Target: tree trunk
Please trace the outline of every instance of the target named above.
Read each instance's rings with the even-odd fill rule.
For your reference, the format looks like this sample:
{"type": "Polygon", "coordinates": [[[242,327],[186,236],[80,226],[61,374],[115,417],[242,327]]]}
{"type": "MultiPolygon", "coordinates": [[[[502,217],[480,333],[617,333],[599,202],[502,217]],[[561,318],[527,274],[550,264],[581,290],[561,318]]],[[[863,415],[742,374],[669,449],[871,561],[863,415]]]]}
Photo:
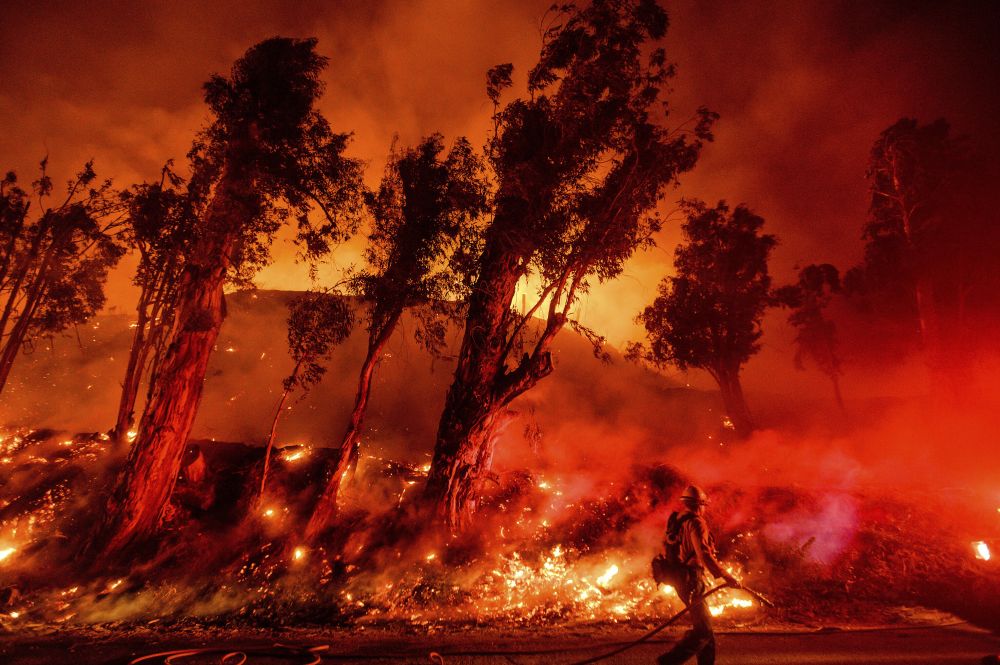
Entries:
{"type": "MultiPolygon", "coordinates": [[[[265,451],[260,487],[257,499],[258,504],[263,499],[265,491],[267,478],[269,470],[271,455],[278,425],[287,399],[291,391],[287,386],[283,391],[276,408],[266,446],[265,451]]],[[[298,363],[293,371],[293,376],[298,373],[299,366],[298,363]]]]}
{"type": "Polygon", "coordinates": [[[742,439],[748,438],[754,430],[755,426],[745,399],[740,381],[738,368],[734,370],[727,368],[716,371],[716,377],[719,385],[726,414],[732,422],[735,433],[742,439]]]}
{"type": "Polygon", "coordinates": [[[833,387],[836,402],[842,414],[846,415],[847,410],[842,395],[839,377],[836,373],[830,375],[831,380],[833,387]]]}
{"type": "Polygon", "coordinates": [[[472,393],[465,386],[459,385],[460,390],[450,391],[438,432],[433,461],[424,496],[432,502],[437,514],[450,529],[457,530],[467,526],[476,508],[476,495],[479,483],[489,473],[492,463],[496,438],[510,414],[506,409],[478,401],[469,401],[459,405],[456,400],[466,398],[472,393]]]}
{"type": "Polygon", "coordinates": [[[431,468],[423,495],[438,515],[452,529],[461,528],[475,507],[474,500],[477,480],[488,470],[492,460],[496,427],[511,396],[502,396],[497,388],[506,375],[506,352],[509,314],[518,281],[524,273],[523,251],[518,251],[516,224],[503,224],[499,218],[492,227],[493,232],[480,259],[482,271],[470,298],[465,330],[454,379],[448,392],[436,439],[431,468]]]}
{"type": "Polygon", "coordinates": [[[196,248],[197,253],[184,267],[178,292],[176,328],[141,420],[136,439],[109,502],[107,517],[96,544],[109,554],[115,554],[153,533],[160,522],[176,482],[185,448],[198,408],[208,363],[225,316],[223,289],[234,245],[248,213],[240,201],[240,186],[249,186],[242,179],[227,172],[219,185],[205,220],[206,234],[196,248]]]}
{"type": "Polygon", "coordinates": [[[372,380],[383,350],[399,320],[401,311],[388,321],[370,340],[367,353],[360,372],[356,397],[347,429],[341,443],[337,465],[316,504],[307,526],[305,535],[307,542],[311,542],[330,528],[337,514],[339,490],[349,470],[356,465],[359,453],[361,429],[370,396],[372,380]]]}
{"type": "MultiPolygon", "coordinates": [[[[1,395],[9,378],[12,368],[26,336],[36,311],[45,296],[47,290],[52,262],[57,253],[68,238],[68,234],[64,233],[55,237],[43,256],[25,295],[25,299],[19,314],[0,353],[0,393],[1,395]]],[[[3,315],[5,325],[10,312],[10,302],[3,315]]],[[[11,299],[17,298],[17,292],[12,292],[11,299]]]]}
{"type": "Polygon", "coordinates": [[[127,435],[134,422],[134,410],[145,364],[149,349],[149,344],[146,338],[146,328],[148,324],[147,305],[147,297],[144,293],[140,299],[137,323],[131,346],[120,398],[113,438],[115,445],[120,446],[126,441],[127,435]]]}

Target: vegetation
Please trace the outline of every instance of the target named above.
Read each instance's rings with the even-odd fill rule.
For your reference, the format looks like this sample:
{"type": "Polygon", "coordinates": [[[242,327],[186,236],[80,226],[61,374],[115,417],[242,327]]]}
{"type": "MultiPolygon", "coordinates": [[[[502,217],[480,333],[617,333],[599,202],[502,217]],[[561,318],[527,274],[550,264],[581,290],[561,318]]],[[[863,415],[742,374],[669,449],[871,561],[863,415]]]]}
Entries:
{"type": "Polygon", "coordinates": [[[673,364],[681,369],[696,368],[707,371],[719,385],[726,412],[738,436],[747,437],[754,430],[754,422],[746,402],[740,380],[741,367],[759,350],[763,314],[772,301],[768,259],[777,241],[774,236],[760,233],[765,221],[743,204],[731,209],[724,201],[711,208],[701,201],[687,201],[682,206],[687,219],[683,226],[684,240],[675,251],[674,266],[676,273],[660,282],[657,298],[638,317],[648,334],[649,348],[633,350],[657,365],[673,364]]]}

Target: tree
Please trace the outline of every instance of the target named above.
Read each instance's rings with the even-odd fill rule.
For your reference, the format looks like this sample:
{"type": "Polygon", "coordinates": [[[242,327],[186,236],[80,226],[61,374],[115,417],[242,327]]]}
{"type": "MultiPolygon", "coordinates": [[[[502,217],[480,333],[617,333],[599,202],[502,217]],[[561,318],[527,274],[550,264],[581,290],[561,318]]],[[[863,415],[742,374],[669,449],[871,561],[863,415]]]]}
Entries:
{"type": "Polygon", "coordinates": [[[133,330],[133,337],[125,373],[113,437],[116,443],[123,444],[133,424],[136,401],[142,382],[146,378],[150,388],[164,354],[174,314],[181,274],[197,220],[191,197],[181,187],[183,180],[172,171],[169,163],[163,168],[160,182],[137,185],[124,196],[128,207],[129,243],[139,252],[139,262],[132,282],[141,290],[136,307],[137,318],[133,330]]]}
{"type": "Polygon", "coordinates": [[[782,305],[792,308],[788,321],[796,329],[794,362],[799,370],[804,369],[807,358],[831,380],[837,405],[842,411],[846,411],[840,387],[841,363],[837,343],[836,323],[824,315],[834,295],[842,292],[838,269],[829,264],[812,264],[800,270],[797,284],[782,287],[776,291],[776,298],[782,305]]]}
{"type": "Polygon", "coordinates": [[[259,495],[263,499],[272,451],[279,422],[289,396],[297,388],[303,396],[321,380],[326,371],[323,361],[327,358],[334,347],[342,342],[349,336],[353,323],[353,316],[350,308],[343,298],[324,292],[306,294],[295,299],[289,304],[288,335],[289,353],[294,363],[292,371],[283,381],[283,390],[276,408],[266,446],[259,495]]]}
{"type": "Polygon", "coordinates": [[[424,496],[451,528],[462,526],[474,509],[478,483],[489,473],[497,431],[510,414],[507,405],[553,371],[550,344],[568,322],[599,341],[599,336],[569,320],[572,307],[594,278],[601,281],[615,278],[636,249],[650,245],[661,220],[652,212],[666,187],[695,165],[703,141],[708,140],[714,115],[702,108],[690,129],[667,131],[652,115],[666,109],[659,98],[661,87],[674,73],[662,50],[648,44],[666,34],[667,15],[653,0],[597,0],[583,10],[568,6],[554,9],[553,25],[544,32],[540,60],[528,74],[528,97],[515,99],[500,108],[501,91],[511,85],[511,65],[496,66],[487,76],[487,93],[494,105],[494,133],[487,150],[497,189],[492,204],[492,215],[476,265],[455,378],[447,394],[424,496]],[[536,302],[521,314],[512,307],[518,283],[531,279],[539,284],[536,302]],[[519,350],[537,312],[544,312],[541,328],[525,354],[519,350]]]}
{"type": "Polygon", "coordinates": [[[52,207],[45,207],[52,197],[54,186],[46,171],[47,159],[41,162],[41,175],[31,186],[30,193],[18,186],[16,174],[9,171],[0,182],[0,342],[0,393],[5,387],[19,352],[32,347],[39,338],[49,337],[90,319],[105,303],[104,288],[109,270],[116,265],[125,250],[118,236],[121,229],[121,207],[108,180],[95,185],[96,175],[90,162],[67,184],[66,195],[52,207]],[[31,195],[38,199],[38,215],[32,215],[31,195]]]}
{"type": "Polygon", "coordinates": [[[417,341],[434,353],[443,346],[445,327],[439,323],[457,311],[457,302],[467,297],[466,268],[470,254],[477,245],[479,227],[474,223],[486,212],[488,189],[482,161],[465,138],[458,139],[445,157],[442,136],[435,134],[423,140],[417,147],[390,156],[380,188],[368,203],[374,222],[365,253],[368,267],[354,281],[354,288],[367,305],[368,346],[361,370],[352,414],[340,446],[339,461],[316,506],[306,530],[307,539],[313,539],[329,527],[336,513],[339,488],[346,473],[357,462],[362,426],[376,366],[405,309],[415,309],[422,324],[416,328],[417,341]]]}
{"type": "Polygon", "coordinates": [[[934,291],[933,276],[928,272],[946,211],[947,178],[954,161],[954,149],[949,138],[949,126],[942,120],[921,127],[914,119],[904,118],[884,131],[872,147],[867,174],[870,183],[871,201],[864,236],[867,241],[865,263],[870,270],[893,274],[889,284],[902,286],[916,316],[923,345],[932,354],[937,354],[940,340],[940,319],[934,291]]]}
{"type": "Polygon", "coordinates": [[[224,317],[223,284],[248,282],[257,268],[267,261],[271,238],[286,220],[296,220],[305,256],[318,257],[355,230],[361,206],[361,163],[343,156],[350,136],[333,132],[327,120],[314,108],[323,88],[319,76],[327,61],[315,52],[315,39],[271,38],[250,48],[235,64],[229,77],[213,76],[205,86],[205,98],[215,119],[198,136],[189,155],[192,172],[189,188],[198,222],[178,285],[174,330],[138,428],[138,435],[110,498],[106,521],[94,543],[109,553],[119,552],[156,530],[176,481],[184,449],[197,409],[208,363],[224,317]],[[318,222],[309,214],[317,209],[322,213],[318,222]]]}
{"type": "Polygon", "coordinates": [[[991,217],[993,184],[981,182],[987,170],[976,163],[964,141],[952,136],[948,123],[942,119],[923,125],[910,118],[903,118],[881,133],[871,149],[867,173],[871,196],[868,218],[864,228],[865,256],[862,265],[844,277],[850,290],[876,302],[876,310],[886,312],[905,322],[905,329],[913,330],[935,377],[946,375],[968,355],[966,335],[976,314],[996,318],[997,257],[1000,241],[991,217]]]}
{"type": "Polygon", "coordinates": [[[774,236],[760,233],[765,221],[743,204],[731,209],[724,201],[711,208],[703,202],[695,200],[681,203],[686,220],[682,227],[685,241],[675,249],[674,267],[677,274],[661,280],[656,299],[637,317],[646,329],[649,346],[643,351],[646,359],[658,365],[673,364],[683,370],[694,367],[707,371],[719,385],[724,405],[736,433],[741,437],[748,437],[755,427],[744,397],[739,375],[742,367],[759,349],[762,316],[772,301],[767,260],[777,241],[774,236]]]}

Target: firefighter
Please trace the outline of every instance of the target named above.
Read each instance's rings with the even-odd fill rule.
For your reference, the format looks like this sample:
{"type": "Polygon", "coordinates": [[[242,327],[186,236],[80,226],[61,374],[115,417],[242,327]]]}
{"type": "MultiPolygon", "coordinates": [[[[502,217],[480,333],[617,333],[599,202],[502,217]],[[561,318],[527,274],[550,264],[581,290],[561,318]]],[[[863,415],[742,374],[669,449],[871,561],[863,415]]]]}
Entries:
{"type": "MultiPolygon", "coordinates": [[[[713,665],[715,661],[715,641],[709,608],[703,597],[706,591],[705,573],[724,579],[729,586],[740,589],[740,583],[724,569],[716,557],[714,543],[703,513],[708,502],[707,494],[698,486],[692,485],[685,489],[680,498],[684,510],[678,515],[673,516],[669,523],[677,525],[676,549],[684,571],[677,580],[676,592],[688,608],[692,627],[672,649],[658,658],[658,665],[674,665],[683,663],[693,656],[697,656],[697,665],[713,665]]],[[[668,540],[672,537],[668,531],[668,540]]]]}

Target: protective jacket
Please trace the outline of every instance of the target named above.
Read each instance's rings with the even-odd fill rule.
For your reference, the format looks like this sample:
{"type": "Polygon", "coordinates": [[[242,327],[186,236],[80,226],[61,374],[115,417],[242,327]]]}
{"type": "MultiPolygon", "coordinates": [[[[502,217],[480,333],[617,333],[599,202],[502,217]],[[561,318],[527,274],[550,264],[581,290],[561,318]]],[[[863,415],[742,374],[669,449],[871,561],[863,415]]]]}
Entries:
{"type": "Polygon", "coordinates": [[[707,571],[715,577],[724,577],[725,574],[721,565],[717,558],[714,541],[704,517],[686,512],[681,525],[679,551],[680,561],[690,568],[697,569],[701,572],[707,571]]]}

